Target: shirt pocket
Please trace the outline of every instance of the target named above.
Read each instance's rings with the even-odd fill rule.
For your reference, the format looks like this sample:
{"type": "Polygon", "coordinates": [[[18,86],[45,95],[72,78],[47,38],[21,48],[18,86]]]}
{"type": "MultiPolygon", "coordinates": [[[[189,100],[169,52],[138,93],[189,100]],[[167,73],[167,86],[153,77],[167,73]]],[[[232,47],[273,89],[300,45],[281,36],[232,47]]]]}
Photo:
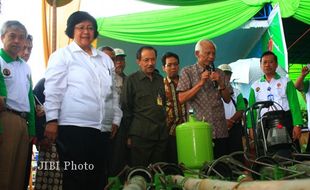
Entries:
{"type": "Polygon", "coordinates": [[[155,103],[153,99],[153,97],[150,93],[146,93],[146,92],[144,93],[139,93],[137,97],[137,102],[138,106],[145,107],[149,107],[154,105],[155,103]]]}

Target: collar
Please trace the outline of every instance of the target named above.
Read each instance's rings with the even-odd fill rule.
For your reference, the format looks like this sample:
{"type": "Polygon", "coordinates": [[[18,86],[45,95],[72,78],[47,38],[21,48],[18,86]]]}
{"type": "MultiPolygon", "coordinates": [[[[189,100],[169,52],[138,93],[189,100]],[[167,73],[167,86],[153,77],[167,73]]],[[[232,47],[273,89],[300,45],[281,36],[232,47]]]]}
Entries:
{"type": "Polygon", "coordinates": [[[5,52],[3,48],[1,48],[0,51],[0,55],[4,60],[6,63],[11,63],[17,61],[21,63],[23,62],[21,58],[19,57],[18,56],[16,60],[15,60],[9,55],[5,52]]]}
{"type": "MultiPolygon", "coordinates": [[[[174,82],[171,78],[170,79],[167,75],[166,78],[169,84],[170,83],[174,83],[174,82]]],[[[179,78],[179,75],[176,77],[179,78]]]]}
{"type": "MultiPolygon", "coordinates": [[[[70,48],[72,52],[82,52],[87,53],[74,41],[73,41],[69,44],[69,48],[70,48]]],[[[96,49],[91,46],[92,56],[98,56],[98,53],[96,49]]]]}
{"type": "MultiPolygon", "coordinates": [[[[281,78],[281,77],[276,71],[274,78],[275,79],[277,80],[281,78]]],[[[265,82],[266,81],[266,77],[267,76],[263,75],[260,80],[260,82],[265,82]]]]}
{"type": "MultiPolygon", "coordinates": [[[[149,79],[149,77],[141,70],[139,70],[138,73],[138,78],[139,80],[143,80],[145,78],[149,79]]],[[[158,74],[157,74],[155,70],[152,74],[152,77],[153,79],[157,77],[158,74]]]]}
{"type": "Polygon", "coordinates": [[[203,67],[197,62],[195,65],[198,72],[201,73],[205,71],[205,68],[203,67]]]}

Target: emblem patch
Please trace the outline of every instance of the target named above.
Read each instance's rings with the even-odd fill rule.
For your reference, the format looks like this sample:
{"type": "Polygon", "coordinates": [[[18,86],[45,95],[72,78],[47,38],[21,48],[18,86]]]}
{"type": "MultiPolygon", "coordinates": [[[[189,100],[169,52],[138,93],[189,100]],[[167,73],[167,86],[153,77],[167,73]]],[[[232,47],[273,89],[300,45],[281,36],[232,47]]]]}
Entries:
{"type": "Polygon", "coordinates": [[[260,91],[260,87],[258,87],[255,89],[257,93],[258,92],[260,91]]]}
{"type": "Polygon", "coordinates": [[[11,74],[10,70],[6,68],[4,69],[3,70],[3,75],[6,76],[10,76],[11,74]]]}
{"type": "Polygon", "coordinates": [[[281,83],[277,83],[277,87],[280,88],[281,88],[282,84],[281,86],[281,83]]]}

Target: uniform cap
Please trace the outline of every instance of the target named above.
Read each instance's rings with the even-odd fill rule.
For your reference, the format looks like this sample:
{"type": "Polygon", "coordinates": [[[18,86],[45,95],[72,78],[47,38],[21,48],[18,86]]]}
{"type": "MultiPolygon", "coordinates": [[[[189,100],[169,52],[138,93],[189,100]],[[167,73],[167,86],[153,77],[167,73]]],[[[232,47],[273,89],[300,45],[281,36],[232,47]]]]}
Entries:
{"type": "Polygon", "coordinates": [[[115,48],[114,51],[115,52],[115,56],[126,56],[126,55],[123,49],[117,48],[115,48]]]}
{"type": "Polygon", "coordinates": [[[221,64],[218,68],[223,71],[226,72],[231,72],[232,74],[232,71],[231,67],[227,64],[221,64]]]}

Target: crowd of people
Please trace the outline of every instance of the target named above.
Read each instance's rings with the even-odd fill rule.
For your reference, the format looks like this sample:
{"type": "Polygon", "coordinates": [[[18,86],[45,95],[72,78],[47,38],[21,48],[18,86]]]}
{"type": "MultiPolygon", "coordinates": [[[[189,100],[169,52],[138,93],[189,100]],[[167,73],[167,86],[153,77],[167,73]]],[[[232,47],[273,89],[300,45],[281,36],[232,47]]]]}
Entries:
{"type": "MultiPolygon", "coordinates": [[[[224,64],[215,69],[216,46],[212,41],[205,39],[199,40],[195,47],[196,63],[180,69],[179,55],[167,51],[161,58],[163,71],[167,77],[162,76],[156,68],[157,50],[151,46],[142,46],[137,50],[136,59],[139,70],[127,76],[124,72],[127,55],[123,49],[106,46],[96,49],[91,45],[98,35],[96,19],[87,12],[77,11],[68,18],[65,33],[72,41],[68,46],[56,50],[50,57],[45,75],[33,88],[30,68],[26,63],[31,53],[32,39],[23,24],[17,21],[6,21],[1,29],[1,39],[4,46],[0,51],[0,190],[14,190],[27,189],[29,179],[32,144],[36,145],[39,151],[39,163],[35,189],[54,189],[75,190],[84,189],[101,190],[108,184],[108,176],[115,176],[126,166],[147,166],[152,163],[162,162],[177,163],[176,128],[179,124],[186,122],[189,109],[193,109],[197,119],[210,123],[213,129],[214,157],[218,158],[236,151],[243,151],[242,136],[244,129],[244,113],[247,107],[241,92],[229,83],[232,71],[229,65],[224,64]]],[[[261,55],[260,65],[264,75],[252,85],[249,100],[249,107],[259,101],[271,100],[278,103],[285,111],[287,119],[285,123],[292,135],[292,139],[296,141],[300,138],[302,119],[295,88],[306,93],[310,97],[309,81],[304,80],[309,71],[307,67],[303,68],[300,76],[294,85],[290,79],[276,74],[277,56],[270,50],[261,55]]],[[[254,124],[248,121],[249,132],[254,124]]],[[[244,158],[236,158],[242,162],[244,158]]]]}

